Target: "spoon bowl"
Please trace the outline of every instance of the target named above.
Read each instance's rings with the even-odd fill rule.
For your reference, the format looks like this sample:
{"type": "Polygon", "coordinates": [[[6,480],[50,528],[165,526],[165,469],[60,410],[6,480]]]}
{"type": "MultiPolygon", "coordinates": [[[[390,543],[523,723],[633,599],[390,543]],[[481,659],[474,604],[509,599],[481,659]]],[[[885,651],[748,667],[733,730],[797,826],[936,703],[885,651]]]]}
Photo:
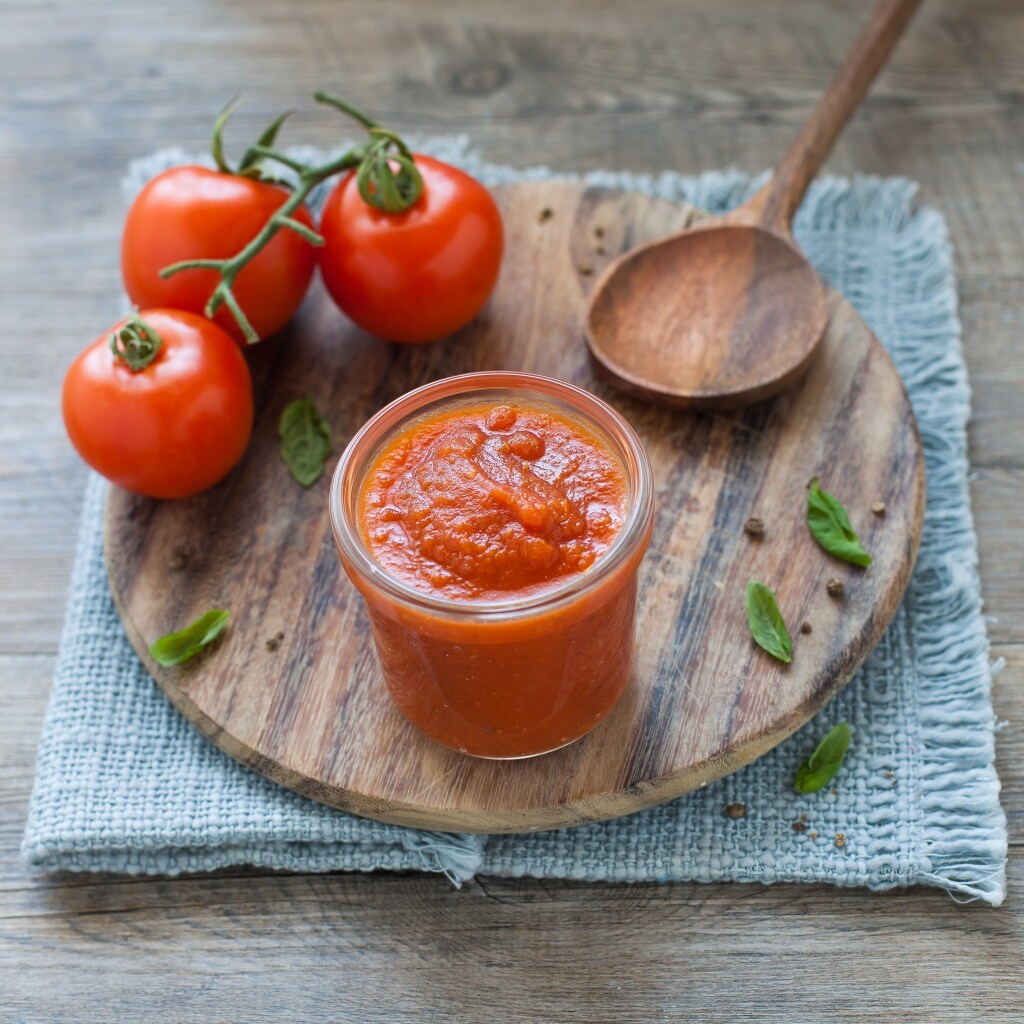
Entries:
{"type": "Polygon", "coordinates": [[[827,325],[827,291],[805,256],[784,236],[754,225],[716,223],[646,245],[613,261],[596,284],[588,315],[589,344],[597,363],[631,392],[679,406],[724,409],[769,398],[799,378],[808,367],[827,325]]]}

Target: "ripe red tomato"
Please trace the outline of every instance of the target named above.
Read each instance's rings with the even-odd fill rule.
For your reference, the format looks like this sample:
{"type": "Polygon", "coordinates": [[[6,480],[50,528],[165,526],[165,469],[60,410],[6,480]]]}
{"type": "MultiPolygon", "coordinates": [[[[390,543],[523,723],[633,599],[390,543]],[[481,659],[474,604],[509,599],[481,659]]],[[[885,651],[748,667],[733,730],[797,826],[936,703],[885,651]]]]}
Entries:
{"type": "MultiPolygon", "coordinates": [[[[125,289],[138,308],[169,307],[201,314],[219,280],[217,271],[201,269],[184,270],[167,279],[160,279],[159,271],[170,264],[191,259],[220,259],[234,256],[246,246],[287,199],[288,192],[279,186],[197,166],[178,166],[165,171],[147,183],[129,209],[122,236],[121,263],[125,289]]],[[[259,337],[265,338],[283,327],[298,309],[308,289],[317,262],[313,247],[291,230],[281,230],[238,275],[232,290],[259,337]]],[[[228,309],[222,306],[213,319],[244,345],[243,335],[228,309]]],[[[301,206],[292,217],[312,228],[309,213],[301,206]]]]}
{"type": "Polygon", "coordinates": [[[356,323],[369,332],[389,341],[419,343],[438,339],[461,328],[477,315],[492,291],[498,276],[504,243],[502,220],[492,196],[481,184],[458,169],[418,153],[413,157],[424,182],[423,193],[411,208],[395,215],[372,208],[360,197],[354,172],[347,173],[334,187],[326,200],[319,229],[326,242],[319,252],[321,275],[335,302],[356,323]]]}
{"type": "Polygon", "coordinates": [[[195,494],[220,481],[239,460],[250,437],[253,419],[252,387],[248,364],[233,339],[212,321],[192,313],[166,309],[141,312],[138,318],[159,335],[162,344],[150,364],[135,372],[111,351],[110,340],[130,319],[122,320],[80,353],[66,373],[62,398],[63,414],[68,436],[85,463],[125,490],[156,498],[179,498],[195,494]]]}

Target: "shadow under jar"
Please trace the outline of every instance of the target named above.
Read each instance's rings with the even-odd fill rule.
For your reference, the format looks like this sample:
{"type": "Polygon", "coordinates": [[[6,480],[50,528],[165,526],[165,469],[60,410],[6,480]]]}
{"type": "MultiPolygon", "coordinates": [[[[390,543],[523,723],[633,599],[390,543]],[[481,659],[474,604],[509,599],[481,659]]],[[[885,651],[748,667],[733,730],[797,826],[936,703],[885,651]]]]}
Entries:
{"type": "Polygon", "coordinates": [[[610,406],[571,384],[527,373],[490,372],[448,378],[409,392],[373,416],[349,443],[335,471],[330,496],[333,531],[342,564],[365,601],[385,679],[394,702],[407,719],[437,742],[462,753],[489,758],[524,758],[552,751],[583,737],[611,711],[625,690],[633,666],[638,568],[650,541],[653,521],[653,483],[649,459],[632,427],[610,406]]]}

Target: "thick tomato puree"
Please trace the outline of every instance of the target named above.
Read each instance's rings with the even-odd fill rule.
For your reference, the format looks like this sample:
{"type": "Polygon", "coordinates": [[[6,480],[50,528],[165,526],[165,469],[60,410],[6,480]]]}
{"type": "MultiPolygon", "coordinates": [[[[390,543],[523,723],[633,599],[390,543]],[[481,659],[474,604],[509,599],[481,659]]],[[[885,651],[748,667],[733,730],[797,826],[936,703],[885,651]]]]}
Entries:
{"type": "MultiPolygon", "coordinates": [[[[548,752],[582,737],[610,712],[626,688],[632,668],[637,598],[637,568],[650,539],[652,514],[648,464],[640,444],[612,410],[568,385],[538,377],[539,389],[501,387],[499,394],[478,393],[423,409],[420,415],[390,421],[389,406],[353,442],[339,466],[335,528],[343,563],[364,597],[387,687],[400,711],[427,735],[456,750],[482,757],[515,758],[548,752]],[[399,594],[379,577],[402,583],[423,600],[399,594]],[[367,572],[361,565],[365,557],[384,573],[367,572]],[[358,543],[359,558],[347,556],[349,541],[358,543]]],[[[422,390],[446,390],[453,382],[440,382],[422,390]]]]}
{"type": "Polygon", "coordinates": [[[606,551],[625,522],[629,488],[622,465],[609,448],[582,425],[548,410],[519,405],[482,403],[443,410],[415,421],[385,446],[367,472],[360,499],[360,518],[364,541],[376,561],[393,577],[442,597],[465,601],[517,598],[548,589],[588,569],[606,551]]]}

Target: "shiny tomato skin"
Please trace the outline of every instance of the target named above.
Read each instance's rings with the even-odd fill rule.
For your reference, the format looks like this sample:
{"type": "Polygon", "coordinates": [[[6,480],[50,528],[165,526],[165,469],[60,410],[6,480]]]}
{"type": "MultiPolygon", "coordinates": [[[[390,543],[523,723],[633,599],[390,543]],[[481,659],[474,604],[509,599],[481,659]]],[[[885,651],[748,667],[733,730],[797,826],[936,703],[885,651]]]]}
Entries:
{"type": "Polygon", "coordinates": [[[354,173],[347,174],[334,186],[325,203],[319,228],[326,242],[319,252],[320,271],[328,291],[345,314],[366,331],[388,341],[419,343],[437,340],[463,327],[477,315],[492,292],[498,276],[504,245],[502,217],[490,193],[479,182],[457,169],[420,153],[413,156],[424,181],[424,192],[411,208],[399,214],[386,214],[368,205],[359,194],[354,173]]]}
{"type": "Polygon", "coordinates": [[[172,499],[194,495],[220,481],[240,459],[250,437],[253,420],[252,384],[248,365],[234,340],[212,321],[192,313],[166,309],[146,311],[138,315],[161,336],[162,346],[152,363],[135,373],[113,355],[109,345],[110,334],[124,324],[122,320],[81,352],[66,373],[62,395],[62,410],[68,437],[84,461],[104,477],[126,490],[153,498],[172,499]]]}
{"type": "MultiPolygon", "coordinates": [[[[131,300],[138,308],[169,307],[201,314],[220,277],[212,270],[185,270],[165,280],[158,273],[169,264],[190,259],[219,259],[233,256],[240,252],[288,198],[287,189],[190,164],[166,170],[147,183],[130,207],[122,233],[121,262],[124,285],[131,300]]],[[[261,340],[281,329],[295,313],[307,292],[316,264],[316,252],[311,245],[291,230],[281,230],[238,276],[232,290],[261,340]]],[[[225,306],[213,318],[244,346],[244,335],[225,306]]],[[[312,228],[312,218],[302,206],[292,216],[312,228]]]]}

